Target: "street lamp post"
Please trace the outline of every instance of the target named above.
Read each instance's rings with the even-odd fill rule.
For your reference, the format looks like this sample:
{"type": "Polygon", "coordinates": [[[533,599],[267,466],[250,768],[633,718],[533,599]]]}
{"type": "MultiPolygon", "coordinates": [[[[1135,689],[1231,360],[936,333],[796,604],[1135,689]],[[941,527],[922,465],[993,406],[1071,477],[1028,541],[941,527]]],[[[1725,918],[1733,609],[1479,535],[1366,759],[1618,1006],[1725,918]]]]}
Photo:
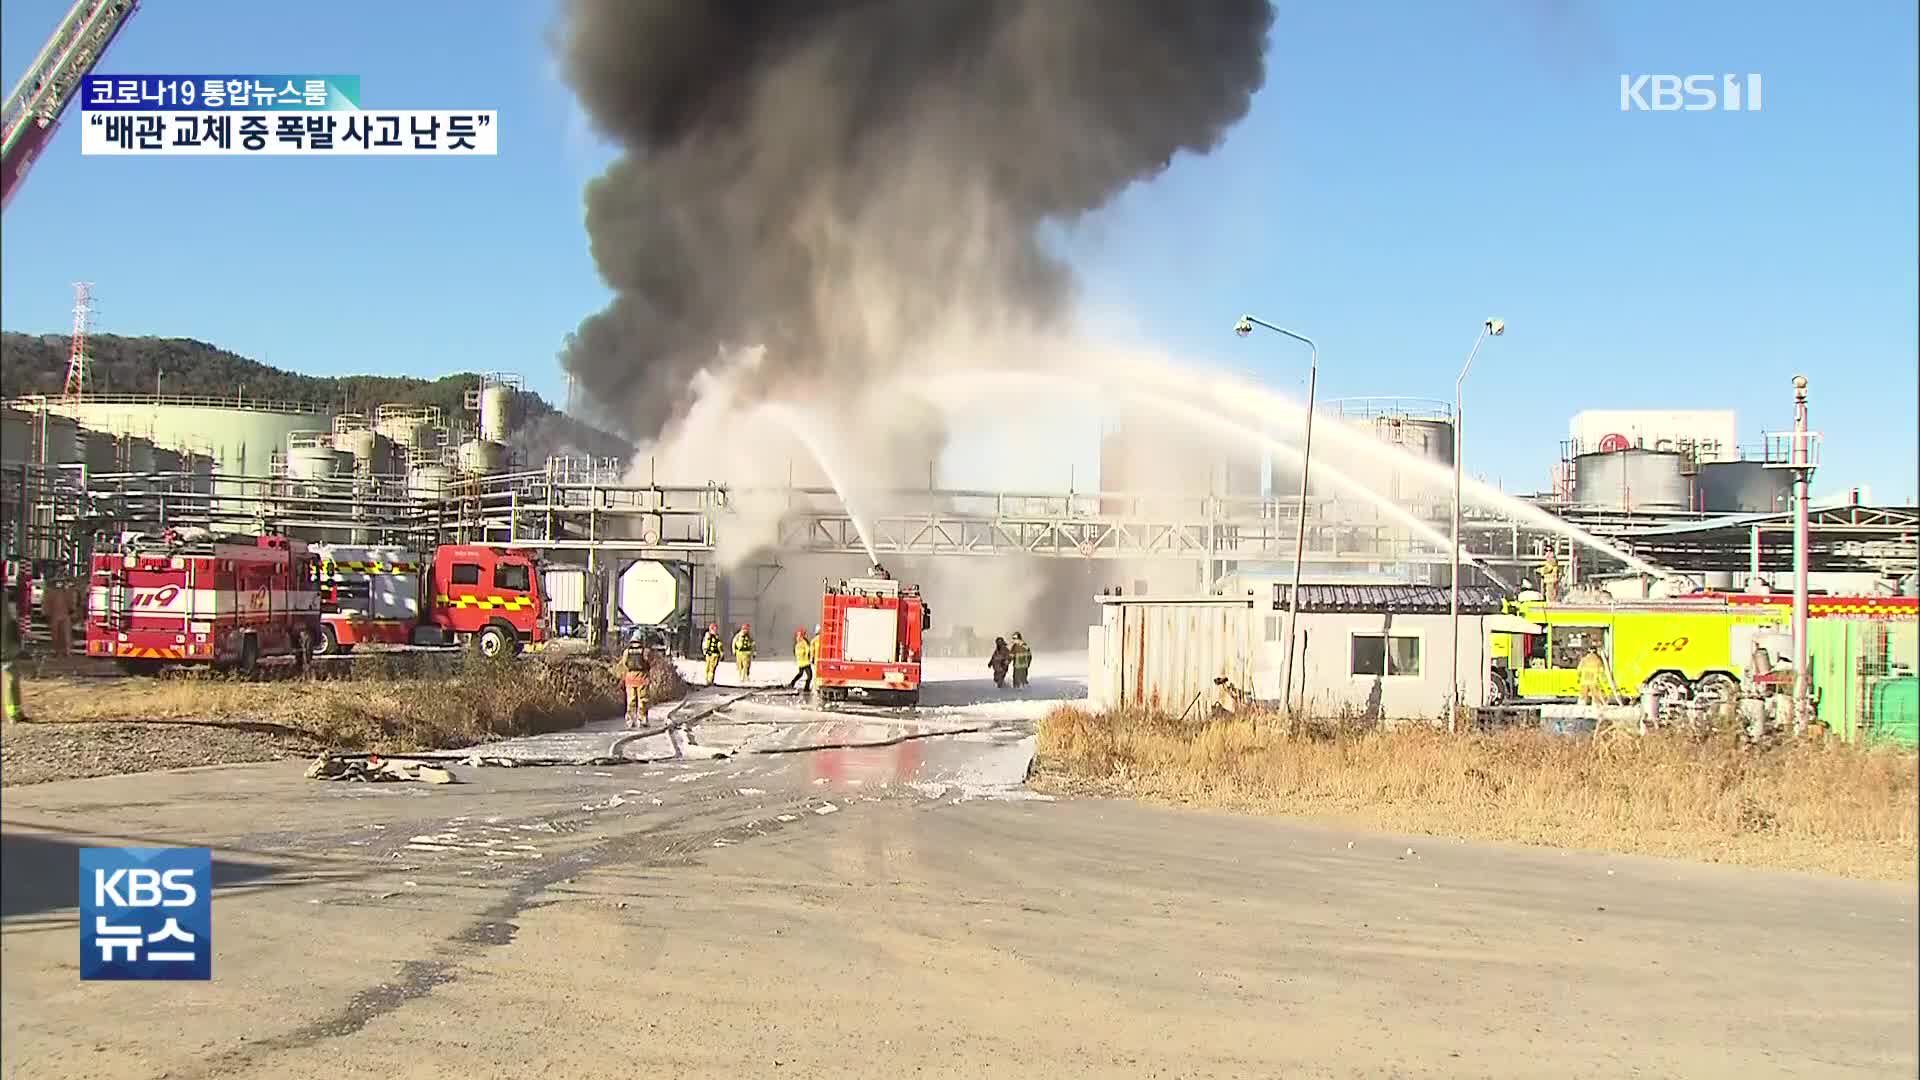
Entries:
{"type": "Polygon", "coordinates": [[[1293,564],[1285,634],[1287,651],[1283,661],[1282,709],[1289,708],[1292,687],[1291,674],[1295,650],[1295,631],[1299,606],[1305,535],[1315,395],[1317,387],[1317,345],[1308,337],[1245,314],[1235,326],[1236,335],[1248,337],[1256,325],[1305,344],[1310,349],[1310,372],[1306,408],[1299,495],[1295,558],[1293,564]]]}
{"type": "Polygon", "coordinates": [[[1463,474],[1462,449],[1462,386],[1480,346],[1488,336],[1498,336],[1504,333],[1504,322],[1497,318],[1488,318],[1484,323],[1456,380],[1453,417],[1453,488],[1451,514],[1452,521],[1450,563],[1450,681],[1449,732],[1458,731],[1458,708],[1460,700],[1459,658],[1459,623],[1462,478],[1463,474]]]}

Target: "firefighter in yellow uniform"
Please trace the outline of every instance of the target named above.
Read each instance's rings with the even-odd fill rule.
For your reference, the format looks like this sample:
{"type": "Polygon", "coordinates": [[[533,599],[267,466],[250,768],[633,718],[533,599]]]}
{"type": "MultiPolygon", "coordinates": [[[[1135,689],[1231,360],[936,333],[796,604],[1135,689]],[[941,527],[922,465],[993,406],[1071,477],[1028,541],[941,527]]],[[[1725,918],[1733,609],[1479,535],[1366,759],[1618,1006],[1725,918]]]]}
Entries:
{"type": "Polygon", "coordinates": [[[749,677],[755,649],[755,645],[748,622],[742,624],[732,641],[732,647],[740,680],[744,685],[749,677]]]}
{"type": "Polygon", "coordinates": [[[1585,705],[1597,705],[1603,703],[1606,696],[1607,673],[1605,664],[1597,648],[1590,647],[1577,666],[1579,685],[1579,703],[1585,705]]]}
{"type": "Polygon", "coordinates": [[[812,687],[815,646],[803,628],[796,628],[793,650],[796,669],[793,679],[787,684],[789,688],[798,686],[802,693],[809,693],[812,687]]]}
{"type": "Polygon", "coordinates": [[[1541,586],[1542,597],[1549,602],[1557,601],[1558,586],[1560,575],[1560,567],[1553,551],[1547,551],[1544,561],[1536,570],[1541,586]]]}
{"type": "Polygon", "coordinates": [[[702,644],[706,685],[710,686],[714,684],[716,673],[722,658],[722,642],[717,623],[709,625],[702,644]]]}
{"type": "Polygon", "coordinates": [[[619,659],[618,665],[625,693],[625,725],[628,729],[643,728],[647,723],[649,678],[652,666],[652,652],[642,631],[636,630],[630,633],[628,642],[619,659]]]}

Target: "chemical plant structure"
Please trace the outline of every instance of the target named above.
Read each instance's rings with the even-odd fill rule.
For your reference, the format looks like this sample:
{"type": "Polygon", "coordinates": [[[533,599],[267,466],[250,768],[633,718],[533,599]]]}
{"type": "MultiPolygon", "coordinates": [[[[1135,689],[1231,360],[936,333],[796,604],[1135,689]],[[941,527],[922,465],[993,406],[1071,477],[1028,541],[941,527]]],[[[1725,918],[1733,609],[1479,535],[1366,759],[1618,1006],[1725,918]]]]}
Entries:
{"type": "MultiPolygon", "coordinates": [[[[1447,592],[1449,493],[1431,477],[1451,469],[1452,419],[1444,402],[1371,398],[1328,402],[1322,414],[1397,451],[1369,502],[1319,476],[1301,501],[1293,469],[1201,446],[1175,454],[1152,418],[1125,417],[1103,435],[1097,489],[1046,493],[938,489],[895,493],[859,526],[830,487],[658,483],[645,462],[558,455],[531,462],[514,449],[525,390],[514,376],[483,375],[454,416],[430,405],[392,403],[353,413],[310,403],[85,393],[13,400],[0,417],[0,474],[8,556],[43,574],[88,567],[94,537],[182,528],[255,536],[282,535],[336,550],[396,548],[426,566],[446,544],[522,553],[539,568],[540,617],[513,616],[509,648],[531,643],[534,632],[602,639],[629,626],[661,631],[686,651],[708,623],[812,627],[824,612],[817,576],[785,569],[840,559],[834,578],[868,562],[868,547],[910,580],[927,581],[926,568],[988,558],[1025,559],[1085,598],[1083,628],[1102,623],[1097,596],[1252,598],[1250,650],[1281,651],[1288,581],[1304,503],[1306,600],[1302,626],[1337,616],[1431,621],[1431,590],[1447,592]],[[738,526],[736,504],[778,496],[790,507],[761,555],[725,569],[717,562],[721,539],[738,526]]],[[[1873,506],[1863,492],[1816,504],[1795,494],[1819,463],[1816,433],[1768,433],[1746,450],[1734,445],[1730,414],[1610,414],[1577,416],[1546,493],[1465,507],[1462,519],[1464,618],[1550,623],[1535,611],[1507,612],[1483,596],[1525,597],[1552,555],[1563,602],[1632,603],[1697,592],[1868,594],[1912,587],[1920,514],[1912,507],[1873,506]],[[1570,538],[1577,529],[1675,575],[1653,580],[1570,538]]],[[[1507,668],[1503,681],[1472,679],[1465,696],[1478,706],[1557,683],[1558,675],[1526,675],[1531,649],[1475,633],[1462,638],[1461,671],[1507,668]]],[[[1355,684],[1354,655],[1319,656],[1328,639],[1305,635],[1302,674],[1355,684]]],[[[1409,710],[1432,712],[1436,691],[1400,673],[1372,701],[1409,700],[1409,710]]],[[[412,620],[447,629],[425,579],[414,579],[412,620]]],[[[1719,660],[1687,659],[1675,676],[1716,693],[1719,660]]],[[[1281,664],[1250,669],[1254,697],[1278,698],[1281,664]]],[[[331,622],[336,635],[357,616],[345,597],[331,622]]],[[[936,656],[947,647],[930,636],[913,650],[936,656]]],[[[1386,670],[1398,662],[1389,651],[1364,663],[1386,670]]]]}

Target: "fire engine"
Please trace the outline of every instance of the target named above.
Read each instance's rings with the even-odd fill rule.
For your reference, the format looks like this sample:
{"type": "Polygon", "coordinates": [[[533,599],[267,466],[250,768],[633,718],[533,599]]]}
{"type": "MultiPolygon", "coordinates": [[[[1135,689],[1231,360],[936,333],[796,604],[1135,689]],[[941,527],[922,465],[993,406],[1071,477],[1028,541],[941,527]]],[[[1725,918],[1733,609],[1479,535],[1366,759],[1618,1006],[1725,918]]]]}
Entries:
{"type": "Polygon", "coordinates": [[[260,658],[289,657],[303,666],[321,635],[312,559],[302,542],[281,535],[235,536],[183,529],[154,534],[123,534],[113,553],[96,553],[92,562],[85,649],[89,656],[114,659],[131,672],[151,672],[168,662],[198,663],[250,672],[260,658]]]}
{"type": "MultiPolygon", "coordinates": [[[[1588,647],[1596,647],[1607,661],[1613,685],[1631,696],[1650,686],[1663,696],[1727,697],[1747,679],[1747,668],[1756,636],[1770,640],[1789,630],[1792,596],[1702,592],[1668,600],[1588,603],[1513,602],[1510,610],[1544,629],[1541,635],[1495,633],[1492,651],[1502,696],[1550,700],[1576,697],[1579,688],[1578,664],[1588,647]]],[[[1914,619],[1915,597],[1810,596],[1809,618],[1914,619]]]]}
{"type": "Polygon", "coordinates": [[[903,585],[880,572],[874,576],[825,584],[815,667],[816,684],[822,701],[843,701],[854,695],[909,705],[918,703],[922,677],[922,633],[931,627],[931,614],[916,585],[903,585]]]}
{"type": "Polygon", "coordinates": [[[322,655],[349,652],[358,644],[417,645],[469,645],[488,659],[521,651],[526,644],[544,640],[544,607],[537,562],[531,551],[468,545],[441,545],[426,559],[406,548],[317,544],[313,549],[319,560],[318,575],[322,621],[318,650],[322,655]]]}

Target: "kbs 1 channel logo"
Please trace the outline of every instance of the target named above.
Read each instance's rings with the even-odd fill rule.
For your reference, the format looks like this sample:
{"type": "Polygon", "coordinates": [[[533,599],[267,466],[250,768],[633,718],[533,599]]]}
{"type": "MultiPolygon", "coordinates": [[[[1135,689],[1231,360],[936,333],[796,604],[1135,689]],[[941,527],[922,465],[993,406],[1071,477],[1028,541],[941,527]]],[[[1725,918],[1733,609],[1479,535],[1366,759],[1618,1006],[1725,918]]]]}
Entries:
{"type": "Polygon", "coordinates": [[[84,980],[210,980],[212,971],[212,880],[210,848],[85,848],[80,851],[80,978],[84,980]]]}
{"type": "Polygon", "coordinates": [[[203,155],[258,156],[323,155],[370,156],[497,156],[497,113],[493,110],[362,109],[358,75],[85,75],[80,94],[82,155],[203,155]]]}

